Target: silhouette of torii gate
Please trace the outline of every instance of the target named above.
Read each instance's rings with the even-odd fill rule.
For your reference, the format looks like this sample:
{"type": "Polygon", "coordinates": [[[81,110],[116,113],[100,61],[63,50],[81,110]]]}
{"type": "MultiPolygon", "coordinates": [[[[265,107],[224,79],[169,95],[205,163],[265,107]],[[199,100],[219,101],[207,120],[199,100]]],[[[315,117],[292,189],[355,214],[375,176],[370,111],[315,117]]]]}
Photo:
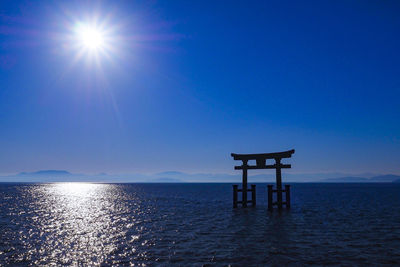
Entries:
{"type": "Polygon", "coordinates": [[[290,158],[295,151],[294,149],[288,151],[272,153],[252,154],[238,154],[232,153],[231,155],[234,160],[242,160],[242,166],[235,166],[234,169],[243,171],[242,180],[242,189],[238,189],[238,185],[233,185],[233,205],[236,209],[238,203],[241,203],[243,207],[247,207],[247,204],[251,202],[254,207],[256,203],[255,185],[251,185],[251,189],[247,189],[247,171],[250,169],[276,169],[276,190],[273,190],[273,185],[268,185],[268,209],[272,211],[274,205],[278,205],[278,209],[282,209],[282,207],[285,203],[286,208],[290,208],[290,185],[285,185],[285,190],[282,190],[282,185],[281,168],[291,168],[291,164],[282,164],[281,161],[282,158],[290,158]],[[275,164],[271,165],[267,165],[267,159],[275,159],[275,164]],[[248,160],[255,160],[257,165],[248,165],[248,160]],[[247,201],[247,192],[252,192],[252,196],[251,200],[247,201]],[[238,192],[242,192],[242,200],[238,202],[238,192]],[[277,193],[277,201],[273,203],[273,193],[277,193]],[[282,195],[283,191],[286,193],[286,197],[285,202],[283,202],[282,195]]]}

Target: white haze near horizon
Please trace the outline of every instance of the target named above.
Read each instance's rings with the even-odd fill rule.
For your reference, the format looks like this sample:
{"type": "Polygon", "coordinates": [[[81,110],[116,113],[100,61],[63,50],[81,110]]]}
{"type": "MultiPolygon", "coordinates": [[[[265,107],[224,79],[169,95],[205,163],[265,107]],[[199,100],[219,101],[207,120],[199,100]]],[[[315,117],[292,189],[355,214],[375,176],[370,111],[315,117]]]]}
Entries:
{"type": "MultiPolygon", "coordinates": [[[[224,182],[241,182],[241,172],[231,173],[187,173],[176,171],[170,171],[151,174],[136,173],[116,174],[108,174],[104,173],[98,174],[76,174],[65,171],[51,170],[45,170],[36,172],[27,172],[16,174],[6,174],[0,175],[0,182],[112,182],[132,183],[139,182],[224,182]]],[[[389,174],[369,173],[343,173],[337,172],[315,173],[296,173],[283,171],[283,182],[318,182],[325,179],[348,177],[352,177],[369,178],[379,176],[387,175],[389,174]]],[[[267,171],[263,173],[259,172],[249,173],[249,182],[271,182],[275,181],[275,171],[267,171]]]]}

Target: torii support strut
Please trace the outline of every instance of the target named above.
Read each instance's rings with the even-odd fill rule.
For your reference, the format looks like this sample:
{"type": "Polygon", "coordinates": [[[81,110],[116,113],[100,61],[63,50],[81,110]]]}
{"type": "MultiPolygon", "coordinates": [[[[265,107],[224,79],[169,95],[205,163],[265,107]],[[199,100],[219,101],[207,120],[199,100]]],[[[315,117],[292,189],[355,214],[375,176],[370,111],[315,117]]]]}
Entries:
{"type": "Polygon", "coordinates": [[[236,209],[238,203],[241,203],[243,207],[247,207],[247,204],[251,202],[254,207],[256,204],[255,189],[255,185],[252,185],[250,190],[247,187],[247,170],[252,169],[276,169],[276,190],[274,190],[272,185],[268,185],[268,209],[272,211],[274,205],[277,205],[280,211],[285,204],[286,208],[290,208],[290,186],[288,185],[285,186],[285,190],[282,190],[282,185],[281,168],[291,168],[291,164],[282,164],[281,161],[282,158],[290,158],[295,151],[294,149],[288,151],[273,153],[251,154],[231,154],[234,160],[242,160],[242,166],[234,166],[235,170],[243,170],[242,181],[242,189],[238,189],[238,185],[233,185],[233,205],[236,209]],[[266,162],[269,159],[275,159],[275,164],[271,165],[267,165],[266,162]],[[252,199],[248,201],[247,198],[247,194],[248,190],[252,192],[252,199]],[[248,160],[255,160],[257,165],[248,165],[248,160]],[[237,196],[238,192],[242,192],[242,200],[239,202],[237,196]],[[277,193],[277,200],[275,203],[273,200],[273,193],[277,193]],[[286,193],[286,198],[284,202],[281,194],[284,192],[286,193]]]}

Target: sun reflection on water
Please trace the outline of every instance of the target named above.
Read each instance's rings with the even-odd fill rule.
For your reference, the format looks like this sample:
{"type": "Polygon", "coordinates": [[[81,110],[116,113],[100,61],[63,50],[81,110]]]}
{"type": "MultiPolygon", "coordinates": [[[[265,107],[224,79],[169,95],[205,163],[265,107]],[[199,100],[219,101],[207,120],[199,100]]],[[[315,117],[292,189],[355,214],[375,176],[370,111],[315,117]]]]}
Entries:
{"type": "Polygon", "coordinates": [[[73,182],[70,182],[66,183],[58,183],[52,184],[52,188],[49,189],[53,189],[61,195],[75,196],[86,197],[93,194],[99,193],[99,191],[104,188],[103,184],[85,183],[73,182]]]}
{"type": "Polygon", "coordinates": [[[51,250],[52,254],[40,260],[37,264],[43,264],[43,262],[54,264],[55,256],[58,256],[58,262],[63,264],[72,265],[100,264],[114,252],[119,249],[117,241],[126,234],[126,227],[118,223],[118,215],[124,210],[124,206],[114,200],[118,194],[112,186],[103,184],[81,183],[57,183],[42,187],[42,198],[38,198],[39,205],[46,219],[39,220],[40,226],[40,234],[42,239],[41,250],[51,250]]]}

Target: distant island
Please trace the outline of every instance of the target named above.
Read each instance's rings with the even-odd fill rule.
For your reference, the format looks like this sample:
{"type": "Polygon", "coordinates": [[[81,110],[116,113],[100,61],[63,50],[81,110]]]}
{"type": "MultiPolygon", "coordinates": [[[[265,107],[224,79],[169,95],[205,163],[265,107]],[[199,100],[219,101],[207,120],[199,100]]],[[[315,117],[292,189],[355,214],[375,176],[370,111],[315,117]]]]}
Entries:
{"type": "Polygon", "coordinates": [[[348,177],[332,178],[320,180],[320,182],[333,183],[368,183],[393,182],[397,183],[400,182],[400,176],[396,175],[381,175],[379,176],[375,176],[370,178],[358,177],[348,177]]]}
{"type": "Polygon", "coordinates": [[[39,170],[41,171],[31,172],[22,172],[17,175],[19,176],[66,176],[73,175],[69,172],[64,170],[39,170]]]}

